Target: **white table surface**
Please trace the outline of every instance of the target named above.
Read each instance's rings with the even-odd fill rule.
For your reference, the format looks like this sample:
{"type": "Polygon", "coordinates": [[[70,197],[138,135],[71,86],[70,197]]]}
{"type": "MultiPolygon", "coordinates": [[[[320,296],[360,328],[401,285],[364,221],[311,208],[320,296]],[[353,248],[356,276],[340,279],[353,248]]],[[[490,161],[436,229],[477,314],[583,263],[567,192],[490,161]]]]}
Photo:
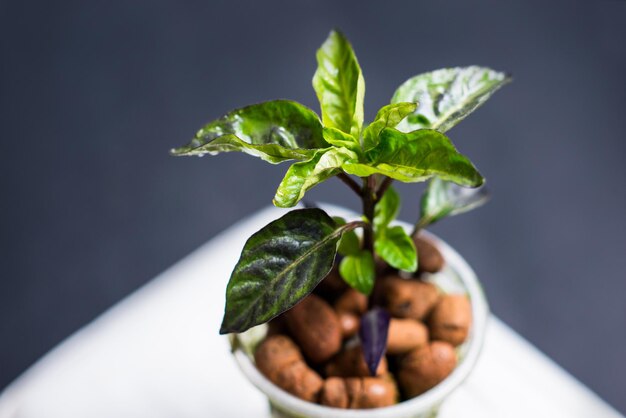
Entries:
{"type": "MultiPolygon", "coordinates": [[[[228,229],[107,311],[94,321],[78,331],[32,366],[0,395],[0,418],[173,417],[261,417],[269,415],[265,399],[238,371],[225,338],[217,334],[223,311],[226,282],[248,236],[284,212],[278,209],[268,208],[228,229]]],[[[469,379],[449,398],[441,409],[440,418],[461,417],[551,417],[610,418],[623,416],[496,318],[491,317],[483,353],[469,379]]]]}

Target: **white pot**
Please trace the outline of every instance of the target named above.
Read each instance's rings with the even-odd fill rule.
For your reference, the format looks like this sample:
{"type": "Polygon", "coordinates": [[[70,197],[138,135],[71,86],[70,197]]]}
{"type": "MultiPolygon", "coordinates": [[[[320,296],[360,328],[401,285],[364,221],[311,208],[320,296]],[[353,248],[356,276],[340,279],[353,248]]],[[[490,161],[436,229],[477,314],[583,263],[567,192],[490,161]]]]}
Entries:
{"type": "MultiPolygon", "coordinates": [[[[272,415],[276,418],[297,417],[322,418],[421,418],[434,417],[443,401],[465,380],[474,366],[480,354],[485,333],[489,309],[481,286],[474,272],[464,259],[450,246],[432,234],[424,232],[438,248],[446,261],[446,266],[442,271],[428,276],[427,280],[434,283],[447,293],[466,293],[470,299],[472,308],[473,322],[467,341],[457,348],[459,360],[457,367],[444,381],[420,396],[404,401],[392,406],[374,409],[351,410],[332,408],[304,401],[286,392],[267,379],[255,366],[252,351],[258,342],[264,338],[266,331],[266,325],[259,326],[236,336],[231,336],[231,342],[237,341],[233,346],[233,354],[241,370],[252,383],[268,397],[272,415]]],[[[334,214],[338,211],[330,209],[329,213],[334,214]]]]}

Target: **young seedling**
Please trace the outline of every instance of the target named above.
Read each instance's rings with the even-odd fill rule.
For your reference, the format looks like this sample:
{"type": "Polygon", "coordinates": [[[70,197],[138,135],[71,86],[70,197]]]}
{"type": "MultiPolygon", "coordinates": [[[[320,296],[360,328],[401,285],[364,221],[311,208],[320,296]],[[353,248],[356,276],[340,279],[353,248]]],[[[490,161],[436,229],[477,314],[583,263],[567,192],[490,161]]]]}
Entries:
{"type": "MultiPolygon", "coordinates": [[[[296,206],[308,190],[332,177],[339,177],[356,195],[362,205],[362,217],[350,222],[330,216],[319,208],[295,209],[264,227],[249,238],[233,271],[226,292],[226,307],[220,333],[241,333],[252,327],[266,322],[291,308],[312,292],[331,270],[338,251],[343,257],[339,267],[340,276],[351,286],[366,295],[371,295],[376,279],[375,259],[379,258],[395,269],[410,272],[417,271],[419,258],[413,241],[419,230],[447,216],[458,214],[483,204],[487,196],[483,187],[484,179],[467,157],[459,153],[445,133],[473,111],[510,79],[507,75],[483,67],[448,68],[416,76],[403,83],[394,94],[390,104],[382,107],[369,125],[363,125],[365,84],[358,61],[348,40],[339,31],[332,31],[317,53],[318,68],[313,78],[313,86],[321,106],[321,120],[313,110],[290,100],[274,100],[237,109],[203,127],[188,145],[171,151],[174,155],[189,156],[238,151],[253,155],[273,164],[296,160],[288,169],[273,198],[275,206],[287,208],[296,206]],[[422,197],[421,214],[412,236],[394,222],[400,208],[400,197],[391,185],[394,180],[407,183],[431,181],[422,197]]],[[[373,375],[384,353],[390,317],[388,312],[370,302],[369,310],[361,319],[360,334],[364,357],[373,375]]]]}

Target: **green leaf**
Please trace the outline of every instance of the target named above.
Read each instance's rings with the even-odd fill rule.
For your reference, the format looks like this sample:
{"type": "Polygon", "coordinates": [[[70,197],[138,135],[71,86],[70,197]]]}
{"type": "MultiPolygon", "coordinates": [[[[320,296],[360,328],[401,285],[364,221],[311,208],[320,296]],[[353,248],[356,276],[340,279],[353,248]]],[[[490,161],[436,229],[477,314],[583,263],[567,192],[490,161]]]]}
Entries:
{"type": "Polygon", "coordinates": [[[400,209],[400,197],[396,190],[392,187],[389,187],[379,202],[375,205],[374,220],[373,224],[375,228],[383,228],[396,218],[400,209]]]}
{"type": "Polygon", "coordinates": [[[479,188],[466,188],[437,178],[433,178],[422,196],[421,203],[421,217],[419,224],[423,227],[434,223],[444,217],[448,216],[452,216],[466,212],[482,205],[489,199],[489,194],[487,190],[484,186],[479,188]]]}
{"type": "Polygon", "coordinates": [[[373,122],[363,130],[363,149],[366,151],[371,149],[378,145],[379,137],[380,133],[383,129],[388,127],[392,128],[397,126],[404,118],[415,111],[417,107],[416,103],[403,102],[399,103],[395,103],[382,107],[378,112],[373,122]]]}
{"type": "Polygon", "coordinates": [[[307,191],[316,185],[335,175],[340,172],[340,167],[347,161],[354,161],[358,158],[355,153],[345,148],[330,148],[317,151],[313,158],[307,161],[295,163],[291,166],[285,175],[276,192],[273,202],[277,207],[291,207],[301,200],[307,191]]]}
{"type": "MultiPolygon", "coordinates": [[[[360,241],[354,230],[344,232],[339,242],[338,249],[338,253],[344,256],[353,255],[358,253],[361,249],[360,241]]],[[[337,226],[342,226],[346,224],[345,220],[343,218],[334,216],[333,218],[337,226]]]]}
{"type": "Polygon", "coordinates": [[[343,279],[352,287],[362,293],[368,295],[370,294],[373,288],[375,279],[375,264],[372,255],[369,251],[363,250],[354,255],[349,255],[343,258],[339,267],[339,272],[343,279]]]}
{"type": "Polygon", "coordinates": [[[323,136],[326,141],[330,144],[336,147],[341,147],[349,149],[357,153],[357,154],[361,153],[361,147],[359,141],[349,134],[347,134],[335,128],[327,127],[323,127],[323,136]]]}
{"type": "Polygon", "coordinates": [[[511,81],[511,77],[504,73],[495,71],[484,67],[470,66],[468,67],[446,68],[418,75],[404,82],[396,91],[392,99],[392,103],[405,102],[419,102],[419,106],[415,112],[398,125],[398,129],[405,132],[421,129],[433,129],[445,132],[454,126],[486,101],[499,88],[511,81]]]}
{"type": "Polygon", "coordinates": [[[327,39],[317,53],[318,68],[313,78],[313,85],[320,103],[324,126],[335,128],[358,138],[363,121],[363,104],[365,89],[365,84],[358,61],[350,44],[342,33],[335,31],[331,31],[327,39]]]}
{"type": "Polygon", "coordinates": [[[317,149],[329,147],[322,135],[322,125],[317,115],[313,111],[302,105],[292,101],[284,100],[276,100],[253,105],[232,111],[221,118],[210,123],[198,131],[194,139],[186,146],[172,150],[172,154],[179,156],[201,156],[207,153],[213,155],[222,152],[241,151],[260,158],[271,163],[279,163],[286,160],[296,159],[297,160],[310,159],[317,149]]]}
{"type": "Polygon", "coordinates": [[[239,260],[232,273],[226,292],[226,307],[220,333],[241,332],[267,321],[292,307],[311,292],[315,287],[331,270],[335,257],[337,243],[344,232],[355,227],[353,223],[338,228],[333,220],[322,209],[302,209],[292,211],[264,227],[249,238],[244,247],[239,260]]]}
{"type": "Polygon", "coordinates": [[[418,266],[416,249],[412,239],[407,234],[401,226],[395,226],[379,232],[375,239],[375,250],[378,255],[390,265],[395,268],[409,272],[415,272],[418,266]]]}
{"type": "Polygon", "coordinates": [[[368,164],[347,162],[341,167],[346,173],[363,177],[375,174],[382,174],[404,182],[419,182],[434,176],[465,186],[474,187],[480,186],[484,182],[483,178],[468,159],[457,151],[451,142],[445,135],[433,130],[420,130],[404,133],[392,128],[386,128],[381,131],[379,145],[366,155],[370,162],[368,164]]]}

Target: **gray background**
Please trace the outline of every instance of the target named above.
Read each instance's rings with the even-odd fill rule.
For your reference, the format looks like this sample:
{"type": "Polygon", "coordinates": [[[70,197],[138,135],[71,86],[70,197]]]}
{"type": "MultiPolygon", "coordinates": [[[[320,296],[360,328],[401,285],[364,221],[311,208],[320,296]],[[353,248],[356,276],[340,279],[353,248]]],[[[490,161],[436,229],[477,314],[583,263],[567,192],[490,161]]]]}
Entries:
{"type": "MultiPolygon", "coordinates": [[[[181,2],[154,0],[145,2],[1,1],[1,125],[0,182],[2,191],[0,225],[0,389],[36,359],[83,324],[229,225],[269,204],[287,165],[273,166],[240,154],[200,159],[170,158],[167,149],[185,142],[205,122],[237,106],[275,98],[291,98],[318,109],[310,81],[315,68],[314,52],[332,27],[341,27],[353,42],[367,81],[366,117],[388,101],[396,86],[414,74],[445,66],[479,64],[513,72],[516,81],[448,134],[486,175],[495,197],[481,210],[445,221],[434,230],[460,250],[482,278],[494,312],[564,367],[625,413],[626,363],[623,356],[626,343],[626,254],[625,187],[626,127],[626,2],[587,2],[433,2],[261,1],[181,2]]],[[[335,179],[315,189],[309,197],[356,207],[356,199],[335,179]]],[[[405,220],[415,219],[420,187],[402,187],[405,220]]]]}

